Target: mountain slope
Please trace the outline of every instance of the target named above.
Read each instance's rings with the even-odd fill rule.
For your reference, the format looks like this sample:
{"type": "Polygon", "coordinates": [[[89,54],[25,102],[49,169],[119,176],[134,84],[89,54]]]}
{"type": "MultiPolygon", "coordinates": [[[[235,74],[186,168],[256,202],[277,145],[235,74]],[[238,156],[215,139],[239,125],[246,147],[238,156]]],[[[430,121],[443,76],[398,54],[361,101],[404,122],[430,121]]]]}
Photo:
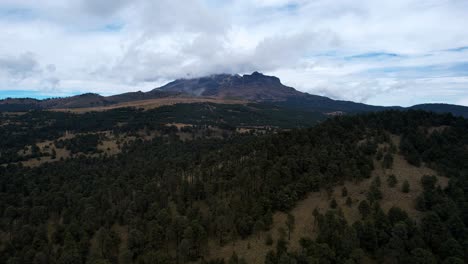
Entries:
{"type": "MultiPolygon", "coordinates": [[[[179,79],[147,92],[131,92],[106,97],[91,93],[69,97],[41,100],[27,98],[23,99],[10,99],[0,100],[0,111],[23,111],[43,109],[68,109],[102,107],[116,105],[131,102],[136,102],[131,105],[137,107],[139,102],[147,104],[144,100],[166,98],[196,98],[221,99],[235,99],[272,104],[282,107],[303,111],[318,112],[328,114],[354,113],[380,111],[387,109],[407,109],[402,107],[387,107],[370,105],[348,101],[334,100],[330,98],[301,92],[282,84],[279,78],[272,76],[268,76],[255,72],[251,74],[239,75],[221,74],[198,78],[188,79],[179,79]]],[[[468,107],[445,104],[422,104],[409,107],[409,109],[418,109],[443,113],[449,112],[455,115],[468,117],[468,107]]]]}
{"type": "Polygon", "coordinates": [[[227,98],[236,98],[267,103],[273,103],[285,107],[301,110],[323,112],[334,112],[338,111],[345,112],[357,112],[376,111],[385,109],[384,107],[374,106],[348,101],[333,100],[327,97],[309,94],[298,91],[291,87],[286,86],[282,84],[279,78],[272,76],[268,76],[255,72],[250,75],[229,75],[225,74],[193,79],[178,79],[152,91],[160,90],[165,91],[185,93],[194,96],[205,96],[227,98]]]}
{"type": "MultiPolygon", "coordinates": [[[[283,107],[304,111],[310,111],[326,113],[334,113],[338,112],[349,113],[353,113],[379,111],[391,109],[397,109],[402,110],[406,108],[395,106],[388,107],[369,105],[350,101],[336,100],[323,96],[314,95],[298,91],[291,87],[286,86],[281,83],[280,79],[274,76],[268,76],[255,72],[250,75],[233,75],[223,74],[191,79],[179,79],[169,83],[152,91],[178,92],[198,97],[205,96],[223,98],[235,98],[273,104],[283,107]]],[[[421,104],[407,108],[430,111],[441,113],[450,113],[460,116],[468,117],[468,107],[448,104],[421,104]]]]}
{"type": "Polygon", "coordinates": [[[408,108],[412,109],[430,111],[438,113],[451,113],[454,115],[458,116],[462,116],[466,118],[468,118],[468,107],[458,105],[444,104],[440,104],[434,103],[432,104],[423,104],[415,105],[408,108]]]}
{"type": "Polygon", "coordinates": [[[78,108],[101,107],[113,105],[121,103],[171,97],[175,98],[180,96],[180,93],[157,91],[153,91],[145,93],[140,91],[138,92],[130,92],[106,97],[93,93],[87,93],[70,97],[58,98],[54,98],[41,100],[30,98],[8,98],[0,101],[0,111],[24,111],[35,110],[58,109],[73,109],[78,108]]]}

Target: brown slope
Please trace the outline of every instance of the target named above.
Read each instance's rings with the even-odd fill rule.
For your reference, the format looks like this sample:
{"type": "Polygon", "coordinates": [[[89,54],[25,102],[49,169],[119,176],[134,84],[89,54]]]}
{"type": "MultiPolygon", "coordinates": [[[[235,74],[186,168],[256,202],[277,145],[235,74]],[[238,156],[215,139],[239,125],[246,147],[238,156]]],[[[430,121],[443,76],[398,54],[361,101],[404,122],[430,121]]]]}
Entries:
{"type": "Polygon", "coordinates": [[[141,108],[146,110],[156,108],[167,105],[183,104],[196,103],[207,103],[230,104],[244,104],[248,102],[248,101],[243,100],[202,97],[168,97],[164,98],[161,98],[142,100],[125,102],[102,106],[87,107],[75,108],[59,108],[49,109],[52,111],[57,111],[79,113],[84,113],[94,111],[105,111],[120,108],[128,107],[137,108],[141,108]]]}

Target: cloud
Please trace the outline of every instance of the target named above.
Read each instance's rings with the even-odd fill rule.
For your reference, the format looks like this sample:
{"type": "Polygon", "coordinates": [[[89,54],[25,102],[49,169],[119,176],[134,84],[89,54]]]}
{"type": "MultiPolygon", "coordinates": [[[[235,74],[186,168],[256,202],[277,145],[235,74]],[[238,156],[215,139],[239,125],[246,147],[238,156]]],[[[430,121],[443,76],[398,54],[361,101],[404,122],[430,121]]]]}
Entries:
{"type": "Polygon", "coordinates": [[[52,64],[49,64],[43,67],[37,60],[36,55],[30,52],[25,52],[18,55],[11,55],[3,57],[0,57],[0,79],[5,87],[25,87],[29,89],[38,90],[45,92],[49,92],[56,91],[60,86],[60,79],[55,76],[56,66],[52,64]]]}
{"type": "Polygon", "coordinates": [[[80,2],[81,6],[85,12],[98,16],[107,16],[115,14],[118,11],[126,5],[130,3],[132,1],[126,0],[101,0],[97,1],[93,0],[83,0],[80,2]]]}
{"type": "Polygon", "coordinates": [[[257,63],[260,62],[259,68],[267,70],[275,69],[284,65],[290,66],[301,60],[305,56],[315,51],[324,49],[324,47],[329,48],[333,48],[339,45],[340,40],[338,39],[337,35],[329,31],[323,31],[319,32],[302,32],[298,34],[289,35],[278,35],[263,39],[256,47],[254,57],[251,59],[257,63]]]}
{"type": "Polygon", "coordinates": [[[356,60],[375,59],[383,59],[396,58],[402,56],[400,55],[395,53],[377,52],[368,52],[370,53],[366,53],[354,55],[347,57],[344,59],[352,60],[356,60]]]}
{"type": "Polygon", "coordinates": [[[468,97],[464,97],[466,98],[459,99],[456,103],[457,104],[461,105],[468,106],[468,97]]]}
{"type": "Polygon", "coordinates": [[[222,73],[245,73],[257,70],[278,76],[287,84],[302,90],[342,99],[390,105],[439,100],[454,103],[468,96],[467,74],[468,52],[468,37],[465,26],[468,22],[468,2],[452,0],[404,0],[386,1],[318,0],[314,1],[298,0],[192,0],[111,0],[96,1],[86,0],[67,1],[51,0],[36,1],[28,0],[2,0],[0,4],[0,76],[0,90],[20,90],[53,91],[64,94],[91,91],[107,94],[150,89],[176,78],[222,73]]]}
{"type": "Polygon", "coordinates": [[[0,57],[0,71],[12,78],[24,79],[30,76],[35,72],[39,70],[38,63],[35,58],[34,54],[30,52],[25,52],[25,53],[15,56],[8,55],[4,57],[0,57]]]}
{"type": "Polygon", "coordinates": [[[463,46],[465,47],[460,47],[448,49],[447,49],[443,51],[452,52],[463,52],[468,50],[468,46],[463,46]]]}

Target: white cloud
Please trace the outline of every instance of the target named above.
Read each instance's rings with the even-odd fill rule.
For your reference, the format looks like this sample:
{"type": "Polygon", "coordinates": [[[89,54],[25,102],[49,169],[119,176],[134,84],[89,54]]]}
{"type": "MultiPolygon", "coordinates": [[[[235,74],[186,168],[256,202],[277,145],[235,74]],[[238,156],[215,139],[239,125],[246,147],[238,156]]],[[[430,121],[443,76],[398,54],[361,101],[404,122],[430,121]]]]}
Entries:
{"type": "Polygon", "coordinates": [[[468,106],[468,97],[463,97],[465,98],[460,99],[455,103],[457,104],[467,106],[468,106]]]}
{"type": "Polygon", "coordinates": [[[174,78],[220,73],[243,73],[257,70],[277,75],[287,84],[302,90],[341,99],[388,105],[420,103],[424,101],[443,100],[450,103],[464,103],[463,98],[468,98],[468,84],[462,63],[468,63],[468,50],[450,51],[446,50],[468,45],[468,2],[457,0],[402,0],[388,1],[318,0],[314,1],[296,0],[224,0],[220,1],[206,0],[111,0],[97,1],[85,0],[63,1],[1,0],[0,8],[0,91],[14,89],[56,92],[61,94],[90,91],[108,94],[139,90],[148,90],[174,78]],[[378,52],[393,53],[400,56],[386,57],[371,56],[351,59],[347,57],[359,54],[371,54],[378,52]]]}
{"type": "Polygon", "coordinates": [[[8,78],[15,78],[23,79],[28,77],[38,70],[38,63],[35,58],[34,54],[30,52],[26,52],[17,56],[6,55],[6,57],[0,57],[0,72],[8,78]]]}

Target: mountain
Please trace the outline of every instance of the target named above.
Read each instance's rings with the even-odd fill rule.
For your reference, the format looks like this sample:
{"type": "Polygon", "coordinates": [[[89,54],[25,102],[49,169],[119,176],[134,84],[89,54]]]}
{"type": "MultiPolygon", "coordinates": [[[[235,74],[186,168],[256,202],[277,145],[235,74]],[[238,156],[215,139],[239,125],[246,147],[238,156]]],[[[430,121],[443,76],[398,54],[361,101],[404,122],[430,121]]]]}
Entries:
{"type": "Polygon", "coordinates": [[[220,74],[197,78],[175,80],[163,86],[147,92],[131,92],[106,97],[93,93],[89,93],[70,97],[39,100],[29,98],[0,100],[0,111],[24,111],[42,109],[68,109],[111,106],[129,102],[136,102],[133,106],[138,106],[138,101],[157,100],[163,98],[173,98],[222,99],[238,99],[258,103],[269,104],[301,111],[318,112],[330,115],[349,113],[354,113],[380,111],[388,109],[417,109],[443,113],[449,112],[455,115],[468,117],[468,107],[445,104],[422,104],[405,108],[397,106],[387,107],[370,105],[348,101],[336,100],[326,97],[301,92],[282,84],[279,78],[262,74],[258,72],[242,75],[220,74]]]}
{"type": "Polygon", "coordinates": [[[223,74],[193,79],[182,79],[176,80],[161,87],[153,90],[154,91],[160,90],[169,92],[179,92],[189,94],[193,96],[202,96],[228,98],[236,98],[262,102],[269,101],[281,101],[293,97],[305,95],[291,87],[284,86],[278,77],[268,76],[255,72],[250,75],[233,75],[223,74]]]}
{"type": "Polygon", "coordinates": [[[269,76],[256,72],[249,75],[233,75],[223,74],[206,77],[191,79],[178,79],[152,91],[178,92],[188,94],[192,96],[205,96],[223,98],[238,98],[256,102],[271,103],[290,108],[301,110],[329,113],[334,112],[359,112],[383,110],[385,107],[374,106],[347,101],[334,100],[327,97],[309,94],[298,91],[291,87],[286,86],[282,84],[279,78],[273,76],[269,76]]]}
{"type": "MultiPolygon", "coordinates": [[[[314,95],[298,91],[291,87],[286,86],[281,83],[280,79],[274,76],[269,76],[256,72],[249,75],[235,75],[223,74],[191,79],[179,79],[169,83],[152,91],[178,92],[198,97],[203,96],[225,98],[236,98],[265,103],[272,103],[279,106],[304,111],[310,111],[333,114],[334,113],[352,113],[378,111],[393,109],[402,110],[406,108],[396,106],[388,107],[369,105],[350,101],[336,100],[323,96],[314,95]]],[[[448,104],[421,104],[407,108],[412,109],[431,111],[441,113],[449,112],[456,115],[468,117],[468,107],[448,104]]]]}
{"type": "Polygon", "coordinates": [[[146,100],[151,99],[157,99],[171,97],[177,97],[181,94],[177,93],[160,91],[153,91],[145,93],[140,91],[136,92],[130,92],[106,97],[95,93],[87,93],[70,97],[58,98],[53,98],[41,100],[30,98],[8,98],[0,101],[0,111],[20,111],[55,109],[72,109],[79,108],[100,107],[113,105],[121,103],[146,100]]]}

